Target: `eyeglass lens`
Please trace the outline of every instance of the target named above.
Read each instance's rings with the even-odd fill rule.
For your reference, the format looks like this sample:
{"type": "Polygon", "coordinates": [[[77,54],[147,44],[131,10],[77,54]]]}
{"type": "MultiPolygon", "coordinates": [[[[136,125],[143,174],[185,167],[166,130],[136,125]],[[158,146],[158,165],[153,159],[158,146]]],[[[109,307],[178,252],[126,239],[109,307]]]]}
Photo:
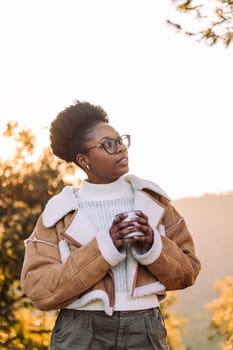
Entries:
{"type": "Polygon", "coordinates": [[[130,143],[130,139],[128,135],[124,135],[119,138],[120,139],[113,140],[115,139],[110,139],[103,142],[102,144],[106,151],[111,154],[114,153],[116,153],[118,150],[119,145],[123,145],[127,148],[129,147],[130,143]]]}

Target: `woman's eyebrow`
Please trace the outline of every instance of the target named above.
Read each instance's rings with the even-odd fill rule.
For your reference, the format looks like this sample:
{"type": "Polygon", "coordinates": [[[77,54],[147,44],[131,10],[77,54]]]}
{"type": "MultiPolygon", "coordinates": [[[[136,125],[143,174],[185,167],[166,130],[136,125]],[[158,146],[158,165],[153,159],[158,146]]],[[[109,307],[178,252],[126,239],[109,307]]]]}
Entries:
{"type": "Polygon", "coordinates": [[[99,141],[104,140],[110,139],[114,140],[119,138],[120,136],[118,133],[115,138],[109,136],[105,136],[100,139],[99,141]]]}

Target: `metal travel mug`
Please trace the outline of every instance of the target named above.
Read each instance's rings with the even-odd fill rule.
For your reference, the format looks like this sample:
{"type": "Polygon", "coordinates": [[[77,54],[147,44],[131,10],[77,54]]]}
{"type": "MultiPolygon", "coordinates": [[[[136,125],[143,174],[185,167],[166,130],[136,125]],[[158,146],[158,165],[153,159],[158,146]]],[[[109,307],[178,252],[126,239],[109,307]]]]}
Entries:
{"type": "MultiPolygon", "coordinates": [[[[138,217],[136,213],[137,210],[131,210],[129,211],[123,212],[116,215],[116,217],[123,214],[127,213],[129,215],[122,221],[125,221],[130,222],[132,218],[134,218],[138,217]]],[[[134,231],[136,232],[132,232],[125,236],[125,238],[129,238],[137,236],[143,236],[143,233],[138,231],[134,231]]]]}

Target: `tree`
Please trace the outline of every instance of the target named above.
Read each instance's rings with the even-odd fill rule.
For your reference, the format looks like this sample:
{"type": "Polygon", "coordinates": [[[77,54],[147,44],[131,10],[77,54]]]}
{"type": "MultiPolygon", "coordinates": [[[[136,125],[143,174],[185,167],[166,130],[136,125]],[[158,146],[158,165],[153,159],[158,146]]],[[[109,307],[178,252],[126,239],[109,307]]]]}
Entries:
{"type": "Polygon", "coordinates": [[[200,41],[204,41],[211,46],[221,42],[225,47],[229,47],[233,40],[233,0],[212,0],[208,1],[194,0],[172,0],[178,14],[178,20],[167,19],[167,23],[172,26],[178,31],[195,38],[200,41]]]}
{"type": "Polygon", "coordinates": [[[53,194],[60,191],[64,185],[64,170],[71,175],[74,171],[69,165],[64,169],[64,163],[54,159],[47,148],[45,149],[38,160],[33,159],[35,137],[30,130],[18,130],[18,124],[10,122],[7,126],[4,136],[15,140],[16,144],[15,152],[12,157],[5,160],[1,160],[0,173],[1,184],[0,201],[0,313],[0,348],[4,345],[6,350],[21,349],[47,349],[48,345],[48,333],[52,318],[50,313],[37,313],[32,314],[30,311],[30,302],[23,296],[19,282],[24,253],[24,246],[23,242],[31,233],[37,219],[49,197],[53,194]],[[50,322],[43,323],[39,320],[46,317],[50,322]]]}
{"type": "Polygon", "coordinates": [[[166,327],[168,335],[168,342],[171,350],[185,350],[184,343],[183,345],[182,338],[183,328],[186,323],[187,323],[187,319],[183,317],[179,316],[176,312],[173,312],[167,310],[172,306],[177,303],[177,294],[174,292],[169,292],[166,299],[165,300],[161,305],[162,313],[163,311],[164,320],[166,327]]]}
{"type": "Polygon", "coordinates": [[[233,276],[228,276],[221,280],[217,281],[214,286],[214,287],[220,296],[214,300],[209,304],[208,303],[207,308],[213,315],[212,322],[211,327],[212,325],[213,336],[220,336],[221,339],[223,339],[222,346],[222,350],[232,350],[233,348],[233,288],[233,276]]]}

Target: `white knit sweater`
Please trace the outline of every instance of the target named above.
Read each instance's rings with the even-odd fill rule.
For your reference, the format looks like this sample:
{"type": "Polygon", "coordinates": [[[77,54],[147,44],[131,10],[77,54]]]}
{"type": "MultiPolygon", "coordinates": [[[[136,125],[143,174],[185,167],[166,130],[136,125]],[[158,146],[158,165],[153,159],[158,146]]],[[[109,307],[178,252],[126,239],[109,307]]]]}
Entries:
{"type": "MultiPolygon", "coordinates": [[[[94,184],[84,181],[82,186],[75,194],[76,198],[77,198],[79,211],[83,211],[88,218],[95,227],[97,232],[104,232],[108,234],[115,215],[121,212],[134,209],[134,191],[129,183],[121,178],[114,182],[109,184],[94,184]]],[[[129,288],[127,284],[126,271],[127,258],[122,262],[112,268],[114,277],[115,293],[115,301],[114,310],[136,310],[150,308],[157,306],[159,303],[156,295],[151,295],[138,298],[130,298],[129,293],[129,288]]],[[[100,301],[96,301],[81,308],[87,310],[103,310],[103,306],[100,301]]],[[[126,245],[127,254],[131,254],[129,247],[129,245],[126,245]]]]}

